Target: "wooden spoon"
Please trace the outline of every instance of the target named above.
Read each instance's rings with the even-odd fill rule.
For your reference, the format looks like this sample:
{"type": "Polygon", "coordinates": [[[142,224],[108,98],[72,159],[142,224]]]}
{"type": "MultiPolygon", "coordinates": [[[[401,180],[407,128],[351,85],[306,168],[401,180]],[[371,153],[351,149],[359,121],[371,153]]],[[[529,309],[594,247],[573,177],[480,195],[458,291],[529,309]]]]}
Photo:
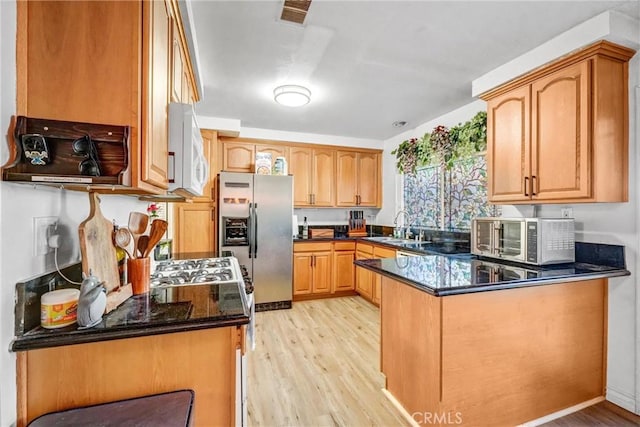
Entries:
{"type": "Polygon", "coordinates": [[[147,235],[141,235],[138,240],[137,249],[139,253],[141,258],[144,258],[145,256],[144,254],[146,250],[149,243],[149,236],[147,235]]]}
{"type": "Polygon", "coordinates": [[[159,219],[155,219],[152,223],[149,237],[149,241],[145,250],[143,254],[143,258],[147,257],[156,244],[161,240],[167,229],[168,225],[166,221],[159,219]]]}
{"type": "Polygon", "coordinates": [[[130,258],[135,258],[135,249],[133,245],[133,239],[131,234],[129,230],[125,228],[120,228],[116,231],[115,238],[116,245],[124,250],[130,258]]]}
{"type": "Polygon", "coordinates": [[[146,214],[138,212],[131,212],[129,216],[128,227],[133,237],[134,251],[138,246],[138,241],[140,236],[145,233],[148,224],[149,218],[146,214]]]}

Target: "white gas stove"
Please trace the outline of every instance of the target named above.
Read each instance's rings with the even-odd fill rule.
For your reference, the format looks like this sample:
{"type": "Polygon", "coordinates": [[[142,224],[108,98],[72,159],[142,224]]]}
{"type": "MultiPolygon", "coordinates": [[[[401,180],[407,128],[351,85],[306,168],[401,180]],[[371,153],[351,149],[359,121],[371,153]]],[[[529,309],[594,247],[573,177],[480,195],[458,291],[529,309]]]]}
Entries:
{"type": "Polygon", "coordinates": [[[154,270],[151,275],[151,287],[158,287],[183,286],[190,284],[209,284],[240,283],[244,286],[244,282],[241,269],[236,258],[231,257],[191,259],[161,261],[156,264],[154,270]]]}

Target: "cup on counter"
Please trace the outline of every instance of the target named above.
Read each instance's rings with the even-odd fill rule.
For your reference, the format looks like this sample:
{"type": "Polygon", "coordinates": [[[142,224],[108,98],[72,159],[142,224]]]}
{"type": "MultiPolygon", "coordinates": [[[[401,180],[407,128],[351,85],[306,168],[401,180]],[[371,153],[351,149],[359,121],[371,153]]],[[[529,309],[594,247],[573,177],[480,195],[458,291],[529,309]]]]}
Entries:
{"type": "Polygon", "coordinates": [[[127,273],[128,279],[132,286],[133,294],[136,295],[148,293],[150,288],[150,257],[144,258],[129,258],[127,262],[127,273]]]}

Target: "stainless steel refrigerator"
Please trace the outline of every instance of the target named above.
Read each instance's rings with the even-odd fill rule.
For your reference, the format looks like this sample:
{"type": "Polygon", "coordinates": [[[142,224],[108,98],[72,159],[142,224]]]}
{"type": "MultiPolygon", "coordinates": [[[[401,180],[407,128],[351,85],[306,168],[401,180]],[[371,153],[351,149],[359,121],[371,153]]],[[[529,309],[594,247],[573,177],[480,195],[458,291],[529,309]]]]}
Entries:
{"type": "Polygon", "coordinates": [[[241,265],[245,265],[253,281],[256,310],[290,308],[292,299],[292,252],[293,178],[289,176],[263,175],[244,173],[223,172],[218,175],[218,201],[219,237],[218,248],[221,255],[226,251],[231,251],[238,260],[241,265]]]}

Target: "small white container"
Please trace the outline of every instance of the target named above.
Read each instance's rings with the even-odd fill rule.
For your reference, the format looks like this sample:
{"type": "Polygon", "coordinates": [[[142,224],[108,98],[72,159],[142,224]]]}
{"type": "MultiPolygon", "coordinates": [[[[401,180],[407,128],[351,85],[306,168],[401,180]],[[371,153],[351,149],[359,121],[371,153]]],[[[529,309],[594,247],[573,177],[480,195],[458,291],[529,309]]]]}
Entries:
{"type": "Polygon", "coordinates": [[[64,327],[75,323],[77,319],[77,313],[78,301],[80,293],[79,289],[62,289],[44,293],[41,298],[41,327],[51,329],[64,327]]]}

